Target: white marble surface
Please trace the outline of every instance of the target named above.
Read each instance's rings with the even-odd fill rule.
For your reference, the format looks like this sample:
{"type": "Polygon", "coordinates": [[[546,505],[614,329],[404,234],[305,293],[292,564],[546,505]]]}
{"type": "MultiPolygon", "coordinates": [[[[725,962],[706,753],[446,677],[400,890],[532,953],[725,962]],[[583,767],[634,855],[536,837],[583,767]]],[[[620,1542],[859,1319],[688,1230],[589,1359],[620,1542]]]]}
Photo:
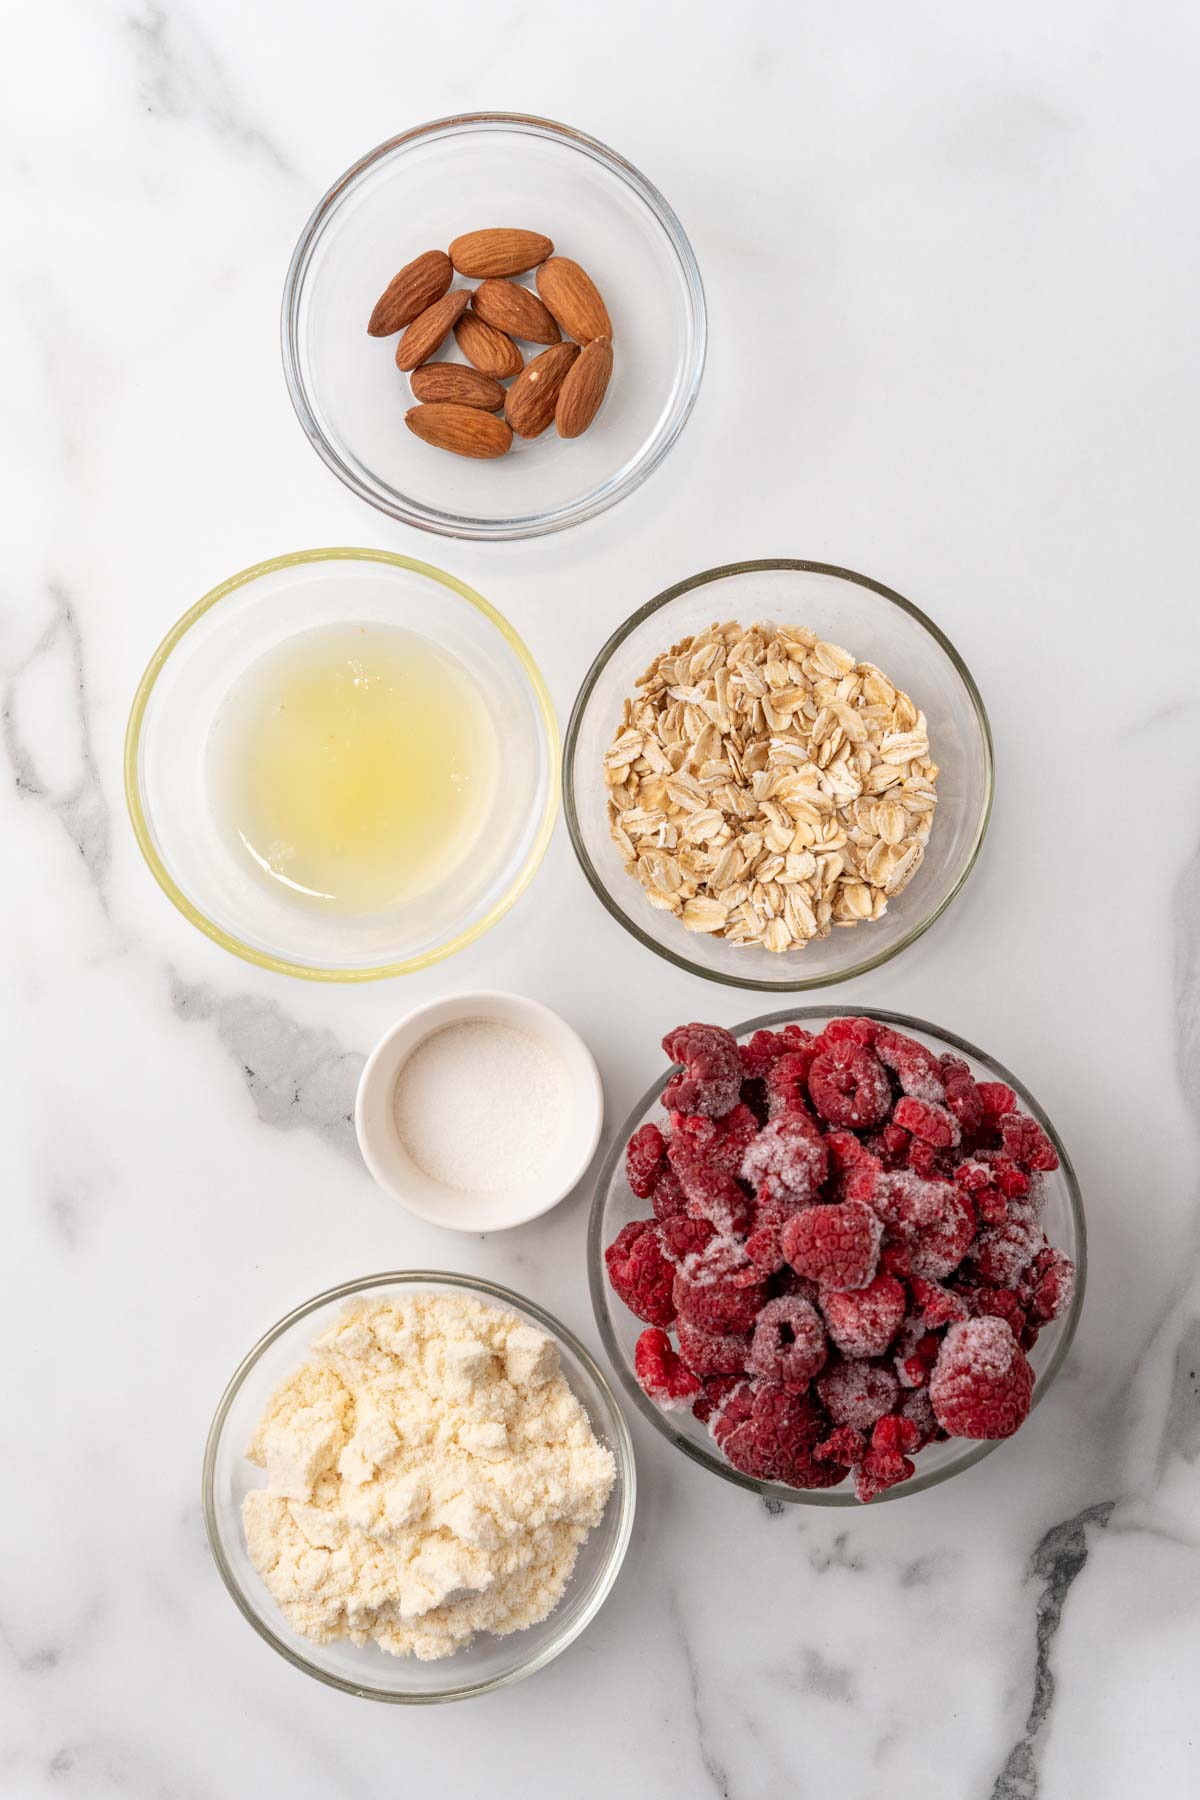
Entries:
{"type": "Polygon", "coordinates": [[[1197,475],[1196,12],[1179,3],[771,5],[436,6],[49,1],[8,17],[0,85],[3,554],[5,1308],[0,1794],[190,1800],[232,1795],[675,1796],[1098,1800],[1194,1793],[1200,1429],[1197,1136],[1200,1125],[1200,813],[1197,475]],[[366,1178],[346,1120],[361,1055],[401,1009],[460,985],[511,985],[560,1007],[596,1049],[615,1123],[653,1071],[655,1037],[683,1016],[748,1017],[756,997],[703,989],[628,942],[588,894],[561,829],[534,888],[496,931],[457,959],[407,983],[336,992],[265,976],[226,957],[170,910],[139,861],[120,798],[120,744],[131,688],[163,628],[212,583],[261,556],[331,542],[378,544],[440,560],[508,611],[541,660],[563,715],[591,652],[624,614],[669,581],[720,560],[782,552],[849,563],[913,595],[962,646],[992,709],[1001,785],[980,868],[947,918],[898,962],[842,993],[944,1020],[1021,1072],[1065,1133],[1084,1185],[1094,1245],[1088,1306],[1067,1372],[1018,1440],[949,1486],[909,1502],[832,1516],[795,1508],[778,1515],[693,1468],[635,1419],[642,1492],[634,1543],[617,1589],[587,1636],[535,1681],[468,1706],[400,1714],[322,1689],[276,1659],[235,1613],[208,1558],[198,1506],[199,1457],[213,1404],[243,1349],[284,1309],[322,1286],[380,1267],[433,1263],[483,1271],[533,1293],[595,1344],[582,1264],[587,1187],[549,1219],[494,1241],[449,1237],[405,1217],[366,1178]],[[397,528],[344,493],[303,441],[286,400],[277,351],[277,301],[291,243],[324,186],[361,151],[413,122],[472,106],[520,107],[577,123],[625,152],[670,196],[696,245],[711,302],[712,356],[696,415],[668,463],[635,498],[593,524],[534,545],[456,547],[397,528]]]}

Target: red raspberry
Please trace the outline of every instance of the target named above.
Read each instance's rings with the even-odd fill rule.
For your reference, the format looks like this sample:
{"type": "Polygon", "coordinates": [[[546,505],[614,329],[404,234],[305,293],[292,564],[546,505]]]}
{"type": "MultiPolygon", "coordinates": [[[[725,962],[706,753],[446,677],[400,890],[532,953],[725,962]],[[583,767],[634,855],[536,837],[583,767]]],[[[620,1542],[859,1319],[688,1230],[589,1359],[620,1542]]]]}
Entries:
{"type": "Polygon", "coordinates": [[[783,1026],[780,1033],[789,1053],[816,1054],[817,1036],[795,1022],[789,1022],[783,1026]]]}
{"type": "Polygon", "coordinates": [[[665,1410],[686,1410],[701,1391],[701,1383],[677,1355],[666,1332],[656,1327],[641,1332],[636,1345],[634,1362],[636,1378],[648,1396],[665,1410]]]}
{"type": "Polygon", "coordinates": [[[946,1104],[957,1120],[964,1135],[973,1139],[983,1130],[985,1122],[984,1110],[975,1081],[963,1064],[964,1073],[960,1073],[956,1070],[947,1073],[945,1066],[950,1059],[943,1057],[942,1062],[945,1082],[946,1104]]]}
{"type": "Polygon", "coordinates": [[[940,1426],[953,1435],[986,1440],[1006,1438],[1016,1431],[1029,1412],[1034,1378],[1032,1369],[1007,1324],[997,1318],[976,1318],[949,1328],[930,1382],[930,1398],[940,1426]]]}
{"type": "Polygon", "coordinates": [[[684,1214],[672,1217],[662,1222],[659,1234],[662,1251],[672,1262],[679,1263],[702,1250],[717,1237],[716,1227],[709,1221],[684,1214]]]}
{"type": "Polygon", "coordinates": [[[845,1465],[858,1464],[866,1452],[867,1444],[862,1432],[849,1425],[843,1425],[838,1427],[824,1440],[813,1449],[813,1457],[818,1462],[835,1462],[845,1465]]]}
{"type": "Polygon", "coordinates": [[[855,1492],[860,1502],[867,1504],[880,1493],[910,1477],[915,1471],[915,1464],[901,1453],[872,1449],[868,1450],[855,1472],[855,1492]]]}
{"type": "Polygon", "coordinates": [[[943,1199],[941,1216],[920,1231],[910,1248],[912,1274],[939,1281],[959,1267],[975,1240],[976,1220],[969,1198],[950,1183],[937,1183],[937,1187],[943,1199]]]}
{"type": "Polygon", "coordinates": [[[686,1202],[682,1188],[672,1168],[667,1163],[661,1169],[656,1179],[651,1198],[656,1217],[662,1222],[684,1213],[686,1202]]]}
{"type": "Polygon", "coordinates": [[[911,1273],[911,1249],[907,1244],[894,1242],[884,1244],[880,1254],[880,1271],[901,1278],[908,1278],[911,1273]]]}
{"type": "Polygon", "coordinates": [[[963,1189],[974,1197],[990,1185],[993,1178],[992,1170],[988,1164],[973,1158],[966,1158],[959,1163],[955,1170],[954,1179],[963,1189]]]}
{"type": "Polygon", "coordinates": [[[732,1109],[739,1100],[742,1072],[737,1043],[729,1032],[718,1026],[693,1023],[675,1029],[663,1038],[662,1047],[671,1060],[684,1066],[666,1085],[661,1102],[669,1110],[719,1117],[732,1109]]]}
{"type": "Polygon", "coordinates": [[[917,1432],[917,1442],[915,1448],[919,1449],[932,1440],[939,1429],[927,1388],[923,1386],[910,1390],[906,1394],[900,1408],[902,1415],[913,1424],[917,1432]]]}
{"type": "Polygon", "coordinates": [[[1001,1154],[996,1154],[991,1157],[990,1165],[993,1180],[1006,1201],[1024,1198],[1029,1194],[1031,1186],[1031,1177],[1008,1157],[1001,1154]]]}
{"type": "Polygon", "coordinates": [[[1029,1272],[1028,1281],[1031,1310],[1038,1320],[1049,1321],[1058,1317],[1068,1307],[1073,1296],[1076,1270],[1073,1261],[1059,1250],[1046,1246],[1035,1258],[1029,1272]]]}
{"type": "Polygon", "coordinates": [[[877,1034],[875,1048],[877,1056],[886,1066],[894,1071],[904,1094],[932,1103],[944,1102],[945,1091],[941,1068],[936,1057],[920,1042],[892,1029],[881,1026],[877,1034]]]}
{"type": "Polygon", "coordinates": [[[928,1180],[949,1178],[953,1173],[955,1152],[946,1148],[936,1148],[927,1141],[914,1137],[910,1145],[908,1157],[908,1167],[915,1173],[928,1180]]]}
{"type": "Polygon", "coordinates": [[[814,1199],[828,1175],[828,1154],[817,1126],[804,1114],[792,1112],[779,1116],[767,1124],[745,1151],[741,1167],[742,1176],[764,1197],[791,1201],[791,1210],[814,1199]]]}
{"type": "Polygon", "coordinates": [[[652,1123],[646,1123],[633,1133],[626,1147],[626,1177],[631,1190],[640,1199],[649,1199],[654,1189],[656,1178],[666,1156],[666,1143],[657,1126],[652,1123]]]}
{"type": "Polygon", "coordinates": [[[754,1033],[748,1042],[739,1046],[739,1056],[744,1076],[747,1080],[757,1080],[765,1077],[774,1063],[787,1053],[787,1046],[781,1036],[769,1030],[761,1029],[754,1033]]]}
{"type": "Polygon", "coordinates": [[[936,1329],[951,1323],[958,1322],[968,1316],[966,1306],[959,1295],[933,1281],[914,1275],[909,1282],[911,1295],[919,1311],[922,1322],[931,1329],[936,1329]]]}
{"type": "Polygon", "coordinates": [[[784,1113],[797,1112],[808,1115],[807,1083],[813,1058],[811,1053],[790,1051],[772,1065],[767,1074],[765,1083],[769,1117],[774,1118],[784,1113]]]}
{"type": "Polygon", "coordinates": [[[910,1134],[892,1121],[884,1126],[882,1131],[868,1141],[870,1147],[877,1155],[885,1170],[899,1169],[906,1164],[911,1144],[910,1134]]]}
{"type": "Polygon", "coordinates": [[[865,1288],[876,1273],[883,1224],[871,1209],[859,1200],[840,1204],[812,1206],[796,1214],[783,1229],[780,1240],[784,1255],[794,1269],[824,1286],[844,1291],[865,1288]]]}
{"type": "Polygon", "coordinates": [[[766,1284],[761,1274],[745,1256],[741,1247],[718,1236],[697,1253],[688,1257],[675,1271],[673,1292],[676,1309],[689,1323],[716,1336],[749,1332],[766,1297],[766,1284]]]}
{"type": "Polygon", "coordinates": [[[904,1318],[905,1292],[901,1283],[892,1276],[877,1276],[866,1288],[851,1292],[829,1291],[822,1294],[820,1303],[829,1335],[846,1357],[870,1357],[884,1354],[904,1318]]]}
{"type": "Polygon", "coordinates": [[[871,1446],[873,1450],[904,1455],[918,1447],[920,1433],[916,1424],[902,1414],[892,1414],[881,1417],[875,1424],[871,1438],[871,1446]]]}
{"type": "Polygon", "coordinates": [[[837,1043],[816,1058],[809,1072],[809,1092],[814,1106],[822,1118],[837,1126],[866,1130],[883,1123],[891,1110],[891,1088],[885,1069],[870,1048],[852,1043],[837,1043]]]}
{"type": "Polygon", "coordinates": [[[702,1393],[697,1397],[692,1408],[693,1415],[701,1424],[710,1424],[716,1413],[721,1409],[732,1393],[740,1387],[747,1385],[741,1376],[721,1375],[704,1381],[702,1393]]]}
{"type": "Polygon", "coordinates": [[[1022,1203],[1014,1203],[1009,1207],[1006,1221],[981,1231],[974,1245],[972,1260],[979,1279],[989,1287],[1015,1287],[1022,1273],[1034,1259],[1043,1241],[1037,1217],[1032,1208],[1022,1203]]]}
{"type": "Polygon", "coordinates": [[[753,1213],[752,1202],[735,1178],[697,1151],[688,1136],[678,1134],[672,1137],[668,1149],[672,1167],[684,1195],[688,1214],[709,1220],[724,1235],[741,1235],[749,1229],[753,1213]]]}
{"type": "Polygon", "coordinates": [[[937,1333],[924,1328],[921,1320],[915,1314],[906,1320],[897,1345],[893,1363],[900,1385],[908,1390],[926,1386],[940,1348],[940,1339],[937,1333]]]}
{"type": "Polygon", "coordinates": [[[1059,1159],[1049,1137],[1037,1121],[1025,1114],[1013,1113],[1006,1116],[1001,1122],[1001,1141],[1005,1153],[1027,1170],[1051,1171],[1059,1167],[1059,1159]]]}
{"type": "Polygon", "coordinates": [[[668,1326],[674,1318],[676,1309],[672,1298],[673,1266],[663,1253],[658,1228],[653,1220],[636,1220],[625,1226],[605,1252],[605,1261],[611,1285],[630,1311],[650,1325],[668,1326]]]}
{"type": "Polygon", "coordinates": [[[798,1296],[782,1296],[769,1300],[760,1310],[753,1332],[748,1368],[755,1374],[790,1388],[804,1389],[825,1364],[828,1347],[821,1319],[811,1302],[798,1296]]]}
{"type": "Polygon", "coordinates": [[[747,1336],[739,1334],[715,1335],[702,1330],[681,1318],[677,1321],[680,1355],[691,1371],[703,1380],[722,1375],[744,1374],[747,1370],[751,1344],[747,1336]]]}
{"type": "Polygon", "coordinates": [[[845,1469],[836,1463],[818,1463],[813,1456],[816,1445],[829,1435],[825,1415],[807,1394],[758,1379],[749,1384],[747,1391],[733,1394],[713,1421],[714,1436],[731,1464],[758,1480],[781,1482],[791,1486],[819,1488],[836,1485],[844,1476],[845,1469]]]}
{"type": "Polygon", "coordinates": [[[1002,1118],[1015,1110],[1017,1103],[1015,1092],[1005,1084],[998,1082],[980,1082],[977,1089],[979,1099],[983,1108],[985,1125],[990,1130],[998,1129],[1002,1118]]]}
{"type": "Polygon", "coordinates": [[[996,1317],[1005,1321],[1015,1337],[1019,1338],[1027,1324],[1026,1315],[1018,1294],[1009,1287],[992,1288],[980,1285],[963,1285],[956,1290],[972,1317],[996,1317]]]}
{"type": "Polygon", "coordinates": [[[773,1275],[778,1272],[784,1263],[779,1230],[777,1226],[768,1223],[756,1226],[745,1240],[743,1247],[749,1260],[766,1275],[773,1275]]]}
{"type": "Polygon", "coordinates": [[[871,1153],[854,1133],[847,1129],[832,1129],[825,1133],[825,1142],[832,1171],[840,1176],[848,1176],[857,1172],[878,1172],[881,1166],[878,1158],[871,1153]]]}
{"type": "Polygon", "coordinates": [[[817,1393],[835,1424],[851,1426],[868,1432],[877,1419],[893,1409],[898,1399],[899,1385],[893,1372],[884,1365],[861,1359],[839,1359],[828,1367],[816,1380],[817,1393]]]}
{"type": "Polygon", "coordinates": [[[718,1120],[698,1115],[688,1116],[676,1115],[674,1134],[668,1155],[673,1147],[689,1148],[693,1154],[730,1175],[738,1174],[745,1151],[761,1128],[750,1108],[740,1102],[718,1120]]]}
{"type": "Polygon", "coordinates": [[[874,1045],[880,1028],[873,1020],[864,1016],[846,1016],[830,1020],[823,1029],[818,1040],[821,1049],[826,1050],[837,1044],[849,1043],[869,1047],[874,1045]]]}
{"type": "Polygon", "coordinates": [[[954,1148],[960,1143],[961,1133],[957,1119],[945,1106],[906,1095],[897,1102],[892,1121],[911,1133],[913,1137],[921,1139],[937,1148],[954,1148]]]}

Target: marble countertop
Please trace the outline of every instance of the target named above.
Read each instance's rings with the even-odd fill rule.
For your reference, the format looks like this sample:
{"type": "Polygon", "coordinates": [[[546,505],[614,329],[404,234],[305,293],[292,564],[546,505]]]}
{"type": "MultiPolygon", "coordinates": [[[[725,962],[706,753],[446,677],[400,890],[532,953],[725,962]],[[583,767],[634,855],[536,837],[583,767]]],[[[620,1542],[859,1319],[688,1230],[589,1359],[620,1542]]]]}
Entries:
{"type": "Polygon", "coordinates": [[[9,21],[0,112],[0,189],[11,245],[0,280],[6,361],[0,428],[6,523],[2,584],[6,1265],[0,1795],[174,1800],[395,1794],[840,1800],[1111,1800],[1192,1792],[1200,1671],[1200,1291],[1196,1218],[1200,1075],[1198,344],[1196,14],[1085,0],[1007,6],[611,3],[597,11],[445,0],[438,7],[52,0],[9,21]],[[207,587],[256,559],[319,543],[369,543],[432,558],[483,590],[526,635],[564,716],[588,659],[619,619],[670,581],[724,560],[782,553],[849,564],[910,594],[959,644],[988,701],[998,750],[997,810],[978,869],[947,917],[903,957],[839,995],[940,1019],[1020,1072],[1062,1130],[1082,1179],[1093,1242],[1088,1304],[1067,1369],[1017,1440],[949,1485],[906,1502],[844,1513],[770,1509],[697,1469],[633,1417],[642,1492],[633,1543],[618,1586],[586,1636],[533,1681],[459,1708],[397,1712],[322,1689],[277,1659],[236,1614],[208,1557],[198,1499],[200,1453],[215,1400],[248,1344],[301,1297],[372,1269],[430,1264],[480,1271],[536,1296],[598,1349],[583,1273],[587,1186],[547,1219],[493,1240],[449,1236],[409,1218],[369,1182],[348,1117],[363,1053],[401,1010],[459,986],[510,986],[557,1006],[594,1047],[615,1124],[653,1073],[655,1039],[684,1016],[749,1017],[756,996],[701,986],[640,950],[593,901],[561,828],[532,890],[485,940],[419,978],[352,991],[305,986],[240,965],[195,933],[154,888],[131,838],[121,797],[120,746],[131,691],[158,636],[207,587]],[[590,130],[640,165],[676,206],[700,259],[712,314],[710,363],[695,416],[664,467],[629,501],[591,524],[535,544],[453,545],[395,526],[341,489],[301,437],[278,366],[277,303],[290,248],[318,195],[364,149],[421,119],[479,106],[534,110],[590,130]]]}

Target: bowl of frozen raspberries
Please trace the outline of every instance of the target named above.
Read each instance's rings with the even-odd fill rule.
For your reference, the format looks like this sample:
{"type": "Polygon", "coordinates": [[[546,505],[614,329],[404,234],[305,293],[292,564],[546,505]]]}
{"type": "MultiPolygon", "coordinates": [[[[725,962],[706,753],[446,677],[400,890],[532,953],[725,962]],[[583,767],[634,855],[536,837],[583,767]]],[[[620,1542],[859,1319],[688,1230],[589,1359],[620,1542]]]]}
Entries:
{"type": "Polygon", "coordinates": [[[981,1051],[940,1028],[897,1014],[811,1007],[755,1019],[733,1030],[697,1023],[680,1026],[662,1041],[670,1067],[633,1111],[601,1170],[589,1226],[589,1273],[598,1326],[614,1365],[637,1408],[696,1462],[768,1498],[814,1505],[845,1505],[915,1493],[966,1469],[1016,1432],[1049,1387],[1070,1346],[1082,1301],[1087,1244],[1081,1196],[1067,1156],[1049,1120],[1020,1082],[981,1051]]]}

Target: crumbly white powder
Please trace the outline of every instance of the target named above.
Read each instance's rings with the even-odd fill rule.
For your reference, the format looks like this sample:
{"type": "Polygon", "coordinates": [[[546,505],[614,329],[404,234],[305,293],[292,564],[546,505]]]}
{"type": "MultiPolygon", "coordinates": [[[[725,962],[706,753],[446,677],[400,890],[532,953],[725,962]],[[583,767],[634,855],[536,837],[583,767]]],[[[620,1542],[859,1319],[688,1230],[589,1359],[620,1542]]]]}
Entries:
{"type": "Polygon", "coordinates": [[[528,1033],[496,1020],[476,1019],[445,1026],[422,1041],[401,1067],[395,1089],[394,1114],[398,1135],[409,1156],[424,1173],[448,1189],[494,1195],[539,1183],[556,1155],[569,1114],[566,1069],[541,1041],[528,1033]]]}
{"type": "Polygon", "coordinates": [[[250,1559],[294,1629],[318,1643],[345,1639],[428,1661],[451,1655],[481,1630],[501,1636],[543,1621],[563,1595],[580,1546],[602,1515],[616,1474],[612,1454],[594,1435],[584,1409],[561,1373],[554,1341],[514,1315],[469,1297],[417,1291],[403,1298],[355,1302],[314,1345],[315,1355],[277,1388],[260,1421],[246,1455],[267,1472],[267,1483],[244,1496],[243,1520],[250,1559]]]}

